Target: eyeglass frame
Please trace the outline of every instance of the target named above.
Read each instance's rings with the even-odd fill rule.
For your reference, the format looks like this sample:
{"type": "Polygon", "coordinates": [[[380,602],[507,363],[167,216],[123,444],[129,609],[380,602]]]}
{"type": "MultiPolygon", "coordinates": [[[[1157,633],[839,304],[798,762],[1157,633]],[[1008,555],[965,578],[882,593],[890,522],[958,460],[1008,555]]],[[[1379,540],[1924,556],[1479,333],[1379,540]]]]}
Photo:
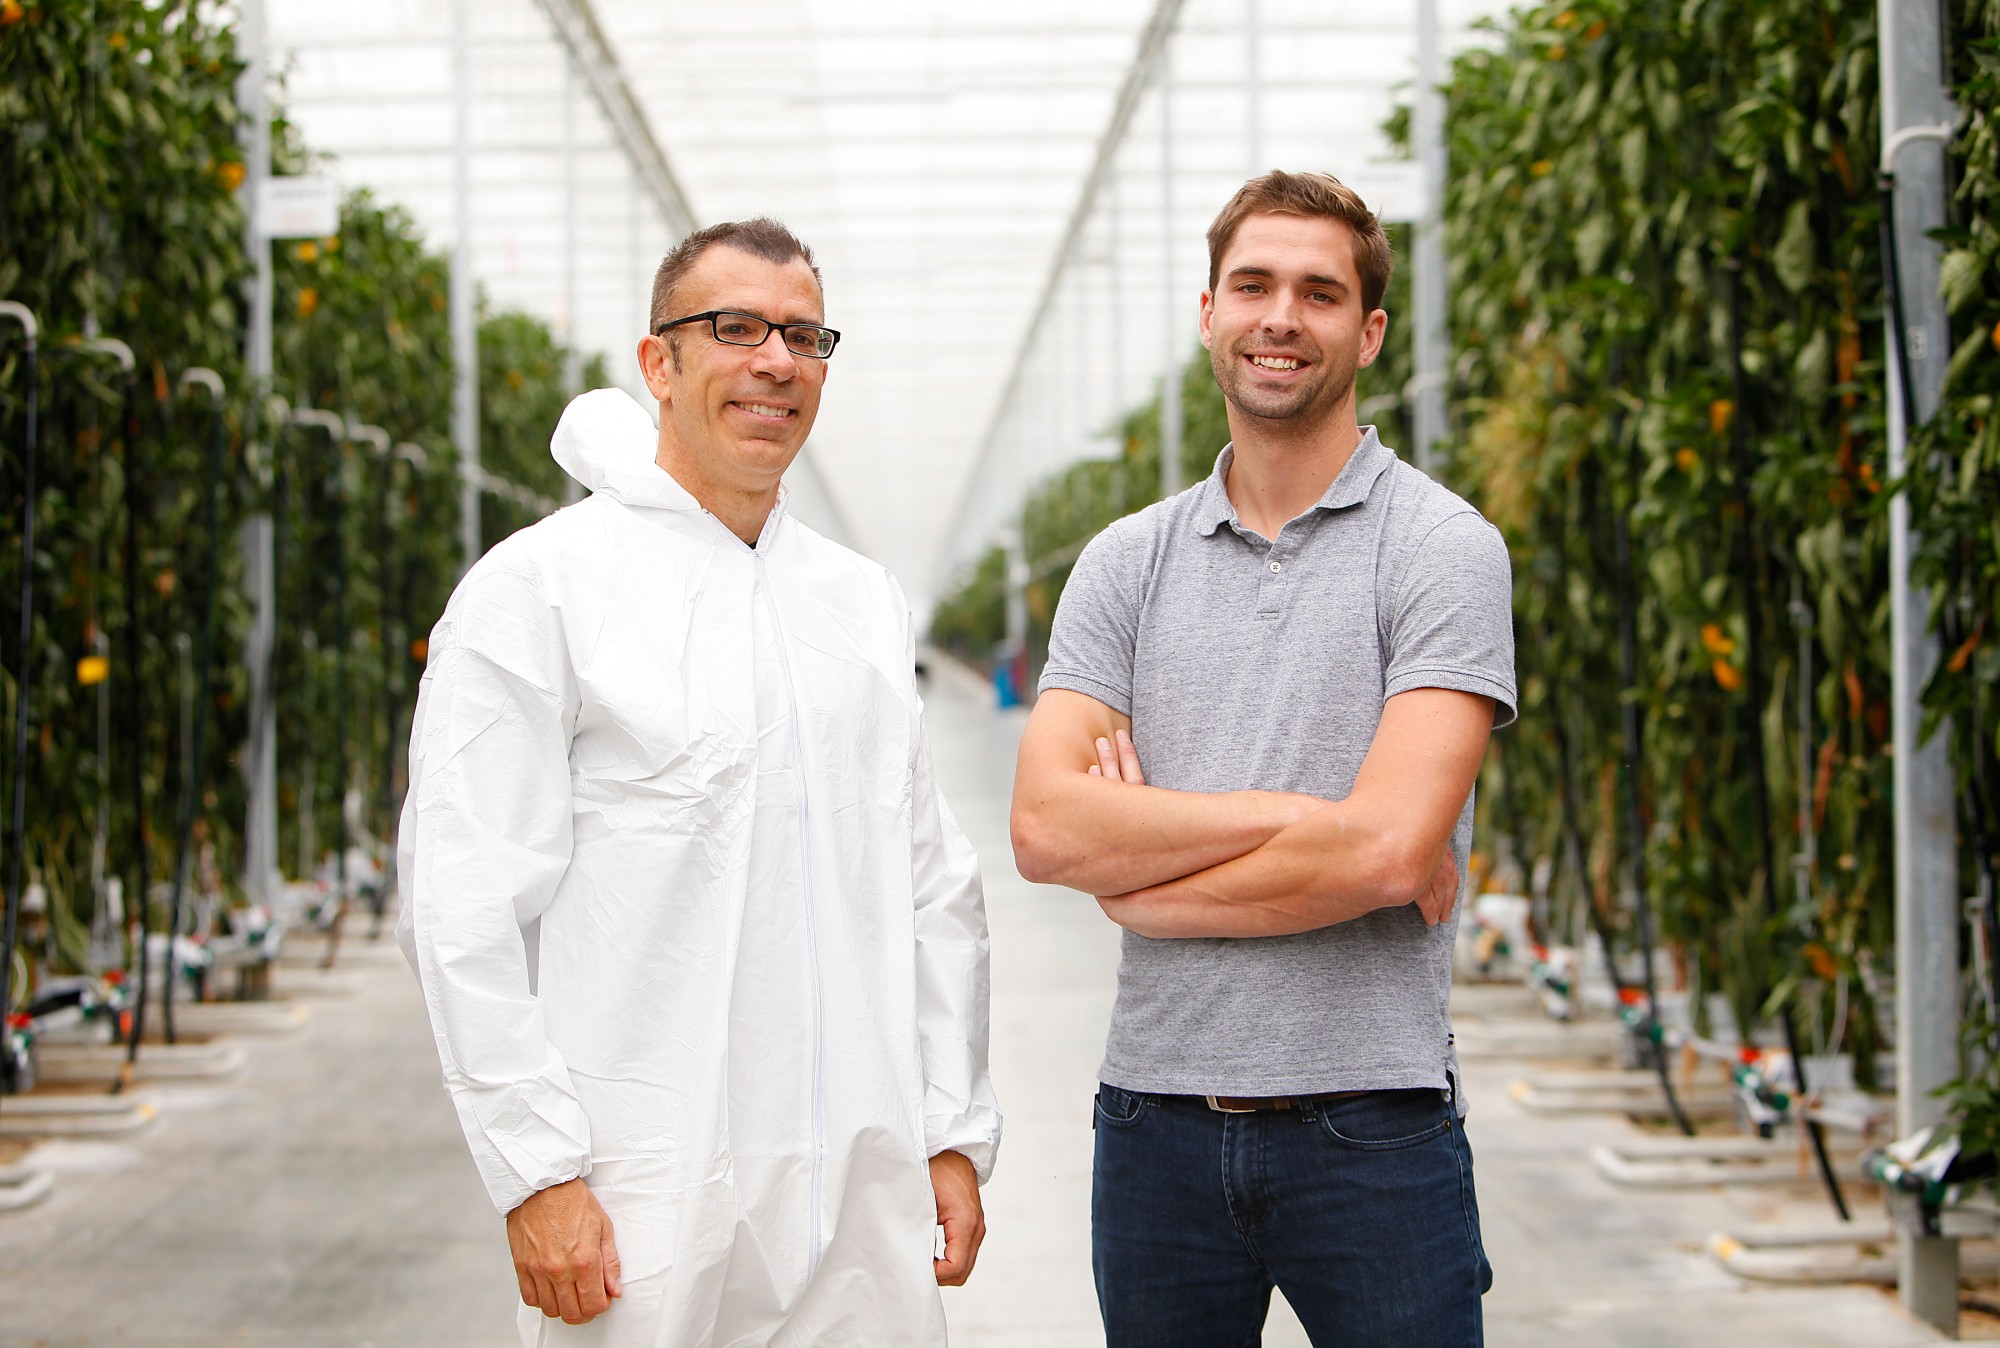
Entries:
{"type": "Polygon", "coordinates": [[[774,330],[778,332],[785,350],[794,356],[807,356],[825,361],[831,357],[842,335],[839,331],[821,324],[807,323],[776,323],[744,311],[710,310],[661,323],[655,330],[653,336],[662,338],[673,328],[700,321],[707,321],[711,329],[711,336],[719,343],[751,350],[761,346],[774,330]],[[766,330],[756,342],[735,342],[721,337],[715,321],[724,315],[764,323],[766,330]],[[831,336],[832,342],[825,354],[795,350],[784,337],[790,329],[801,329],[827,333],[831,336]]]}

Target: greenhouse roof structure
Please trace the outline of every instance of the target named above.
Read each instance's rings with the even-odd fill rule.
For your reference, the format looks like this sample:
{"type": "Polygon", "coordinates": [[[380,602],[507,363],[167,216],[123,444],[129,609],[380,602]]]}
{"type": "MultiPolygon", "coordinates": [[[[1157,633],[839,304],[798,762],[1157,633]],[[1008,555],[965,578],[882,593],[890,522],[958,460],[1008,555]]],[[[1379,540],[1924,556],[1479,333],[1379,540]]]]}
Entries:
{"type": "MultiPolygon", "coordinates": [[[[408,208],[440,246],[457,237],[457,22],[466,26],[471,267],[489,301],[543,315],[585,350],[605,353],[612,378],[639,393],[634,359],[652,268],[676,236],[697,225],[765,213],[787,222],[815,251],[826,278],[829,322],[845,334],[826,401],[793,490],[802,514],[897,571],[920,614],[962,563],[979,553],[1037,475],[1105,449],[1106,427],[1156,387],[1162,369],[1192,352],[1206,223],[1243,178],[1265,167],[1323,168],[1356,185],[1383,214],[1406,219],[1418,204],[1415,176],[1381,129],[1415,77],[1419,0],[1107,0],[1090,7],[1031,0],[994,8],[924,0],[763,0],[720,7],[638,0],[359,0],[340,6],[264,0],[275,95],[332,177],[408,208]]],[[[1503,8],[1496,0],[1443,0],[1436,8],[1445,53],[1476,39],[1476,21],[1503,8]]]]}

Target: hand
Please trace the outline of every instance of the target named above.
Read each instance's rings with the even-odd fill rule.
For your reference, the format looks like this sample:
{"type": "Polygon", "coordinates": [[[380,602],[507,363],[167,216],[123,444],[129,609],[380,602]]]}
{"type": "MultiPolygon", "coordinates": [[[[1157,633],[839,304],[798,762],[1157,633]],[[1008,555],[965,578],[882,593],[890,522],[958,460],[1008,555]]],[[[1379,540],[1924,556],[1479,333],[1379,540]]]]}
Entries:
{"type": "Polygon", "coordinates": [[[539,1191],[508,1214],[505,1222],[523,1302],[571,1325],[587,1324],[622,1294],[620,1267],[610,1220],[584,1181],[576,1179],[539,1191]]]}
{"type": "Polygon", "coordinates": [[[1089,768],[1089,774],[1128,784],[1144,785],[1145,781],[1135,746],[1128,731],[1123,728],[1115,730],[1116,741],[1100,736],[1094,741],[1098,762],[1089,768]]]}
{"type": "Polygon", "coordinates": [[[1448,845],[1440,863],[1433,873],[1426,891],[1414,901],[1427,926],[1435,926],[1449,919],[1457,901],[1459,889],[1459,878],[1456,857],[1448,845]]]}
{"type": "Polygon", "coordinates": [[[956,1151],[943,1151],[929,1160],[929,1171],[936,1202],[938,1224],[944,1228],[946,1244],[944,1258],[934,1260],[935,1278],[940,1286],[963,1286],[969,1277],[986,1231],[975,1169],[969,1158],[956,1151]]]}

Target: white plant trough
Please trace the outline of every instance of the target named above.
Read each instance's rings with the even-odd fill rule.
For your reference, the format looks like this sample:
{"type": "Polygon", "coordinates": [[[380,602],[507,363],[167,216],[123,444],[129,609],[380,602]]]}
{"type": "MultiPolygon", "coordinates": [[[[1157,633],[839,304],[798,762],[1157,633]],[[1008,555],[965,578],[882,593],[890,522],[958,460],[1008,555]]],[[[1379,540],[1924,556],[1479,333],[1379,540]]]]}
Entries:
{"type": "Polygon", "coordinates": [[[12,1095],[0,1100],[0,1136],[91,1136],[129,1132],[144,1126],[155,1116],[156,1108],[149,1100],[127,1095],[12,1095]]]}
{"type": "Polygon", "coordinates": [[[53,1189],[53,1177],[50,1172],[21,1165],[0,1166],[0,1212],[14,1211],[29,1207],[45,1199],[53,1189]]]}
{"type": "MultiPolygon", "coordinates": [[[[1710,1235],[1708,1251],[1725,1269],[1746,1280],[1795,1284],[1867,1283],[1893,1287],[1897,1280],[1897,1251],[1894,1230],[1883,1221],[1858,1221],[1838,1227],[1777,1228],[1710,1235]]],[[[2000,1273],[2000,1248],[1989,1241],[1966,1241],[1960,1244],[1960,1269],[1962,1277],[1983,1278],[2000,1273]]],[[[1957,1234],[1947,1213],[1945,1235],[1957,1234]]]]}
{"type": "MultiPolygon", "coordinates": [[[[1591,1148],[1591,1158],[1600,1175],[1622,1187],[1640,1189],[1688,1189],[1720,1184],[1749,1185],[1819,1182],[1816,1171],[1794,1142],[1741,1136],[1655,1139],[1639,1139],[1591,1148]]],[[[1862,1177],[1853,1157],[1836,1157],[1836,1171],[1843,1179],[1859,1181],[1862,1177]]]]}
{"type": "MultiPolygon", "coordinates": [[[[217,1039],[197,1043],[143,1044],[134,1068],[134,1080],[182,1080],[221,1077],[240,1069],[247,1057],[242,1045],[226,1039],[217,1039]]],[[[39,1044],[36,1051],[37,1078],[52,1083],[107,1082],[117,1079],[127,1063],[127,1049],[121,1044],[39,1044]]]]}

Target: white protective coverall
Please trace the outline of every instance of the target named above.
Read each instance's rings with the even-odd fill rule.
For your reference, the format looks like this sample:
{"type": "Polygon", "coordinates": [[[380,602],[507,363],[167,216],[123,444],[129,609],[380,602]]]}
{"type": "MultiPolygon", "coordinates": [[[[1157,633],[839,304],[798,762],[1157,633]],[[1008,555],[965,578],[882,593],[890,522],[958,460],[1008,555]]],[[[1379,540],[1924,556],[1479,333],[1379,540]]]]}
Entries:
{"type": "Polygon", "coordinates": [[[935,786],[914,685],[912,624],[893,577],[775,509],[753,550],[655,464],[655,427],[628,394],[604,389],[573,401],[554,436],[555,458],[594,494],[498,544],[466,574],[433,632],[413,725],[409,788],[401,824],[399,938],[419,973],[449,1092],[494,1205],[504,1214],[542,1187],[584,1176],[613,1223],[625,1294],[591,1324],[575,1328],[521,1307],[525,1342],[659,1348],[943,1344],[945,1327],[933,1272],[935,1210],[926,1157],[955,1148],[989,1175],[1001,1124],[987,1072],[987,933],[976,859],[935,786]]]}

